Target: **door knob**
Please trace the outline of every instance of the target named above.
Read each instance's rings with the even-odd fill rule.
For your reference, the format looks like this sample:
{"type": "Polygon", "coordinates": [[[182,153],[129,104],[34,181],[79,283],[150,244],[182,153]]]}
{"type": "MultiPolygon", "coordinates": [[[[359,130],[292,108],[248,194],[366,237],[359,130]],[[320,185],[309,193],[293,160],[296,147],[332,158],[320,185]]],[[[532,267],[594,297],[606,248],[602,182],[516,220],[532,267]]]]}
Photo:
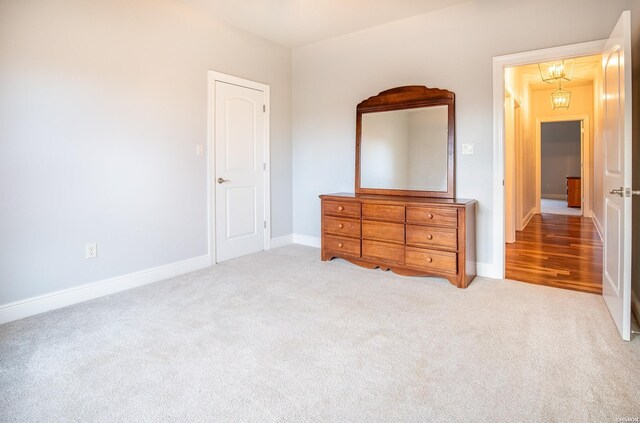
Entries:
{"type": "Polygon", "coordinates": [[[219,177],[218,179],[217,177],[217,182],[220,184],[227,182],[230,182],[230,180],[222,179],[224,178],[219,177]]]}
{"type": "Polygon", "coordinates": [[[620,189],[614,189],[610,191],[610,194],[616,194],[623,198],[624,194],[624,190],[623,187],[620,187],[620,189]]]}

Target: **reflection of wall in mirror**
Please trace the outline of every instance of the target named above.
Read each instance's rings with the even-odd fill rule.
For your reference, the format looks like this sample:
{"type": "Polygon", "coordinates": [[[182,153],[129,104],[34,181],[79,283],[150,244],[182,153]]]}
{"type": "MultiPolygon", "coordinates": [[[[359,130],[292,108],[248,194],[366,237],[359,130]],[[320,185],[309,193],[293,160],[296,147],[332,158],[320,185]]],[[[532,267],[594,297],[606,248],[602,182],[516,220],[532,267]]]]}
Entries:
{"type": "Polygon", "coordinates": [[[413,110],[409,118],[409,139],[408,160],[409,164],[407,186],[409,190],[447,191],[448,137],[448,106],[435,106],[413,110]]]}
{"type": "Polygon", "coordinates": [[[362,117],[361,149],[361,186],[367,188],[381,188],[394,189],[406,187],[409,167],[407,162],[409,155],[409,130],[408,115],[396,112],[384,112],[382,113],[364,113],[362,117]]]}

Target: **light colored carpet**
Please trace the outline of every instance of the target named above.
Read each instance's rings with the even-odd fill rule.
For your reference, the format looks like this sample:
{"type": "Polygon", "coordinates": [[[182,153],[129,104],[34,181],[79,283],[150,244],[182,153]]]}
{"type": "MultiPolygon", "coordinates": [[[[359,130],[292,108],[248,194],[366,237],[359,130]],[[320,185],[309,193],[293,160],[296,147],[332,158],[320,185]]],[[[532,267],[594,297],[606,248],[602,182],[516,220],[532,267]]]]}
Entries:
{"type": "Polygon", "coordinates": [[[545,199],[541,199],[541,213],[554,214],[565,215],[578,216],[582,216],[582,212],[581,208],[571,208],[567,206],[567,200],[545,199]]]}
{"type": "Polygon", "coordinates": [[[640,416],[640,339],[622,342],[600,296],[509,281],[478,278],[467,290],[456,289],[439,279],[401,277],[388,272],[365,270],[340,260],[321,262],[317,248],[290,246],[226,262],[205,270],[0,326],[0,420],[16,422],[45,421],[484,421],[612,421],[616,418],[640,416]]]}

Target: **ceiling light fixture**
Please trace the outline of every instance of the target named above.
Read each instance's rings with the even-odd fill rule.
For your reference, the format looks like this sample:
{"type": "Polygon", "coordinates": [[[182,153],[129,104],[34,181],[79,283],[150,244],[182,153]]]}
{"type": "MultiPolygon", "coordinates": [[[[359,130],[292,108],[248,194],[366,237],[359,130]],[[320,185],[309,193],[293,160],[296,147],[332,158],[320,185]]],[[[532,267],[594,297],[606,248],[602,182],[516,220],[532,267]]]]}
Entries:
{"type": "Polygon", "coordinates": [[[553,109],[568,109],[570,104],[571,92],[562,89],[562,83],[571,81],[575,60],[571,59],[543,63],[539,63],[538,67],[542,81],[551,84],[558,83],[560,88],[551,94],[551,98],[553,109]]]}
{"type": "Polygon", "coordinates": [[[562,82],[559,82],[559,89],[555,91],[551,94],[552,105],[554,110],[559,109],[568,109],[570,104],[571,92],[566,90],[562,90],[562,82]]]}
{"type": "Polygon", "coordinates": [[[574,64],[575,63],[573,59],[563,60],[565,59],[552,62],[540,63],[539,62],[538,67],[542,81],[552,84],[552,83],[567,82],[571,80],[574,64]]]}

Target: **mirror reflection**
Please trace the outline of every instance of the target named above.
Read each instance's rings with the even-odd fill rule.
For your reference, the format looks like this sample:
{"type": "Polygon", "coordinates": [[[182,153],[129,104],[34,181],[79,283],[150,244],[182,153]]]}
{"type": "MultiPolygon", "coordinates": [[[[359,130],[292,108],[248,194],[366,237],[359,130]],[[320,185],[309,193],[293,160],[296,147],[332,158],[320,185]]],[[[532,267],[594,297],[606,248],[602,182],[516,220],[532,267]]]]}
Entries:
{"type": "Polygon", "coordinates": [[[362,113],[360,152],[361,180],[361,188],[437,191],[447,191],[448,137],[448,105],[368,113],[362,113]]]}

